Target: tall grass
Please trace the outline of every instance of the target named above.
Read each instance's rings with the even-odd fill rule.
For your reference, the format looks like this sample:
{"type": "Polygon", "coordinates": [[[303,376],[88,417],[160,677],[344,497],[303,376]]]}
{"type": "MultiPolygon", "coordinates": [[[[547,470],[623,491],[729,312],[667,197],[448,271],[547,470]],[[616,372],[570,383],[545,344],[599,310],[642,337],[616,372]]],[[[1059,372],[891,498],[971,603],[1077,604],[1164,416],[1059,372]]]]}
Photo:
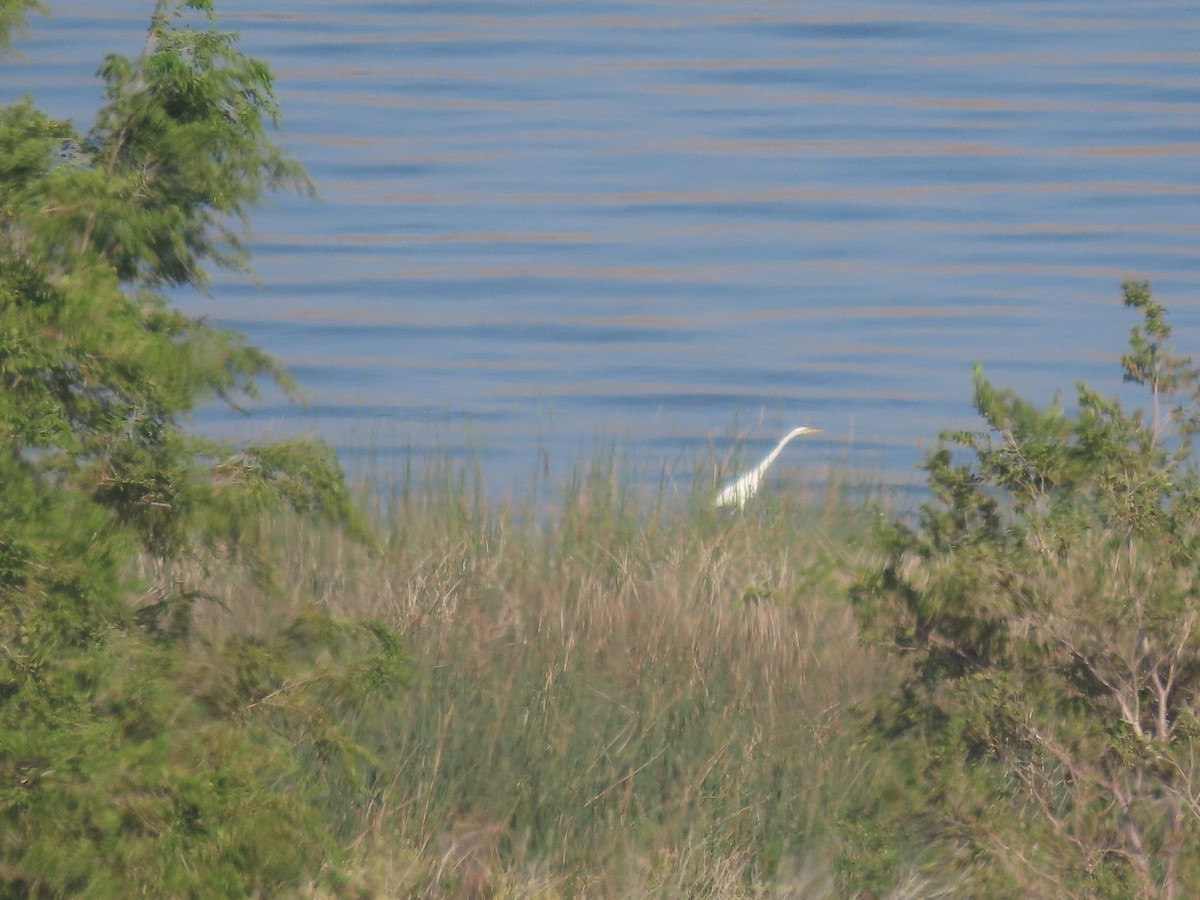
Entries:
{"type": "Polygon", "coordinates": [[[362,712],[355,728],[377,759],[364,793],[347,794],[337,826],[357,853],[368,890],[386,896],[696,896],[821,895],[832,890],[839,815],[865,791],[873,766],[845,727],[849,708],[893,683],[896,665],[860,645],[844,594],[866,518],[834,493],[822,499],[761,498],[741,514],[717,513],[701,489],[689,498],[632,496],[612,459],[601,457],[568,480],[554,509],[488,498],[477,477],[448,465],[409,473],[377,507],[384,541],[373,550],[293,519],[277,523],[274,552],[282,555],[280,591],[272,595],[230,585],[229,615],[209,627],[253,629],[295,604],[316,602],[338,614],[380,618],[400,631],[413,661],[414,683],[387,705],[362,712]]]}

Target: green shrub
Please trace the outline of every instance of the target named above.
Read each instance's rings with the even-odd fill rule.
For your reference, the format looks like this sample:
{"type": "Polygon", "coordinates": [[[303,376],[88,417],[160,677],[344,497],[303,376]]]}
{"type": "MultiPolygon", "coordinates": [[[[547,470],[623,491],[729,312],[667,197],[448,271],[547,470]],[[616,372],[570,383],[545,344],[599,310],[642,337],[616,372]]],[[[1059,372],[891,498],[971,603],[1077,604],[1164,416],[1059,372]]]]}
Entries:
{"type": "MultiPolygon", "coordinates": [[[[216,398],[234,403],[266,378],[292,389],[285,371],[238,335],[172,309],[161,290],[167,285],[205,285],[207,265],[243,265],[246,260],[236,227],[270,188],[309,188],[303,172],[266,137],[277,111],[267,67],[237,52],[234,36],[217,30],[209,1],[161,2],[155,7],[143,54],[135,60],[110,55],[101,68],[107,100],[89,132],[46,117],[28,99],[0,110],[0,894],[26,896],[90,895],[241,896],[309,883],[337,860],[319,808],[330,779],[351,778],[362,757],[343,727],[366,696],[402,679],[405,662],[392,634],[378,625],[342,622],[313,610],[272,636],[237,637],[211,647],[192,631],[192,615],[218,566],[268,575],[257,535],[263,511],[283,506],[367,536],[330,448],[310,442],[231,448],[190,434],[184,427],[193,409],[216,398]],[[298,765],[301,758],[319,760],[315,773],[298,765]],[[146,576],[134,583],[135,558],[146,576]]],[[[0,50],[30,3],[0,3],[0,50]]]]}
{"type": "MultiPolygon", "coordinates": [[[[881,803],[855,819],[877,844],[880,824],[906,818],[905,842],[923,846],[930,864],[965,868],[988,895],[1179,896],[1200,887],[1200,768],[1196,742],[1200,679],[1200,483],[1193,453],[1200,372],[1168,348],[1170,330],[1146,283],[1126,282],[1124,303],[1143,315],[1122,361],[1126,379],[1151,391],[1151,409],[1131,412],[1080,384],[1076,409],[1040,408],[974,374],[975,405],[988,426],[987,432],[947,434],[925,463],[935,500],[921,507],[918,523],[890,522],[879,531],[879,559],[855,590],[856,609],[869,632],[912,664],[901,693],[878,705],[871,727],[876,739],[907,763],[907,776],[880,788],[881,803]],[[968,450],[968,461],[958,461],[954,447],[968,450]],[[911,841],[916,827],[926,841],[911,841]]],[[[851,882],[880,883],[895,875],[898,858],[886,841],[845,860],[851,882]]]]}

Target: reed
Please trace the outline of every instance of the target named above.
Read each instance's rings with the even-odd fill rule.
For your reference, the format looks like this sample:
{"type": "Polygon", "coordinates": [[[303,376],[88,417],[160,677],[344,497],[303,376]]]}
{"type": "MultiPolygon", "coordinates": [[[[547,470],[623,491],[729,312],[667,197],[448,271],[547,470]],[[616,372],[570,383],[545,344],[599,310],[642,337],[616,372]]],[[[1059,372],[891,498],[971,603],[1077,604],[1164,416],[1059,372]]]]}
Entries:
{"type": "Polygon", "coordinates": [[[786,888],[810,895],[831,890],[839,814],[870,780],[873,767],[846,729],[848,710],[894,683],[895,664],[861,645],[844,594],[858,563],[865,516],[834,491],[819,497],[766,496],[743,514],[718,513],[702,488],[685,498],[634,494],[613,455],[602,455],[571,475],[551,509],[525,501],[488,499],[478,474],[446,462],[407,474],[375,507],[383,541],[374,549],[289,517],[272,529],[281,582],[272,594],[239,588],[220,627],[246,631],[312,602],[342,616],[378,618],[401,633],[415,673],[410,689],[358,716],[355,731],[377,760],[365,784],[348,790],[335,816],[372,890],[386,896],[750,896],[786,888]]]}

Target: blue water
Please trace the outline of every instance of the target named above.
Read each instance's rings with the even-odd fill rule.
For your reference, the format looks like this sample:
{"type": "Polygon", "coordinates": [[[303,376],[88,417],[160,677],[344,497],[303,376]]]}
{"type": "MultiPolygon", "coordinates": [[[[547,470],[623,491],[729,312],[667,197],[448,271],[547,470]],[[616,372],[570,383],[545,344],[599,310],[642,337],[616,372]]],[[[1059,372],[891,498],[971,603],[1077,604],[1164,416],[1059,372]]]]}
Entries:
{"type": "MultiPolygon", "coordinates": [[[[556,471],[614,440],[649,481],[665,470],[685,482],[692,462],[736,445],[751,459],[796,423],[825,430],[788,448],[779,469],[818,478],[832,467],[862,468],[888,483],[912,484],[915,464],[941,428],[977,427],[969,402],[971,365],[1043,402],[1081,378],[1109,393],[1121,390],[1117,359],[1133,320],[1118,304],[1121,278],[1148,277],[1171,310],[1179,346],[1200,354],[1200,9],[1193,2],[843,2],[399,3],[226,0],[217,7],[245,50],[271,63],[285,114],[280,140],[310,171],[321,201],[284,196],[254,218],[257,281],[220,273],[210,296],[180,295],[179,303],[241,329],[292,367],[313,401],[304,411],[268,399],[249,419],[214,409],[200,424],[230,435],[321,433],[355,466],[366,456],[385,474],[411,452],[475,456],[493,486],[518,484],[548,463],[556,471]]],[[[150,2],[59,3],[16,44],[25,61],[0,60],[0,103],[31,92],[46,111],[86,124],[100,101],[94,70],[106,51],[139,52],[150,2]]]]}

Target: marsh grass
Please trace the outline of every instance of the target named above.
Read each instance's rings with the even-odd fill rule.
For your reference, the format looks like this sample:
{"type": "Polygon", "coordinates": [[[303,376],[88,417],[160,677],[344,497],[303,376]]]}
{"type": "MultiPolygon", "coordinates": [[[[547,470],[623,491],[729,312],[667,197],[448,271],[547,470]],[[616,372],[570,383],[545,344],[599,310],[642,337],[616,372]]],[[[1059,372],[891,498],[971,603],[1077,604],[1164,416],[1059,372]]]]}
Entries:
{"type": "Polygon", "coordinates": [[[872,767],[845,725],[850,708],[895,683],[895,664],[861,645],[845,597],[866,519],[833,488],[797,501],[789,494],[765,496],[742,514],[717,514],[703,485],[686,498],[631,492],[613,455],[577,467],[550,509],[529,500],[489,500],[478,474],[449,463],[411,471],[375,507],[383,539],[375,549],[291,517],[275,521],[266,553],[281,560],[274,592],[230,583],[223,611],[205,625],[212,632],[257,630],[311,602],[338,615],[381,619],[401,634],[415,674],[410,689],[359,714],[354,729],[377,760],[370,774],[335,797],[331,819],[354,851],[366,889],[382,896],[697,896],[821,895],[832,891],[838,817],[872,778],[872,767]]]}

